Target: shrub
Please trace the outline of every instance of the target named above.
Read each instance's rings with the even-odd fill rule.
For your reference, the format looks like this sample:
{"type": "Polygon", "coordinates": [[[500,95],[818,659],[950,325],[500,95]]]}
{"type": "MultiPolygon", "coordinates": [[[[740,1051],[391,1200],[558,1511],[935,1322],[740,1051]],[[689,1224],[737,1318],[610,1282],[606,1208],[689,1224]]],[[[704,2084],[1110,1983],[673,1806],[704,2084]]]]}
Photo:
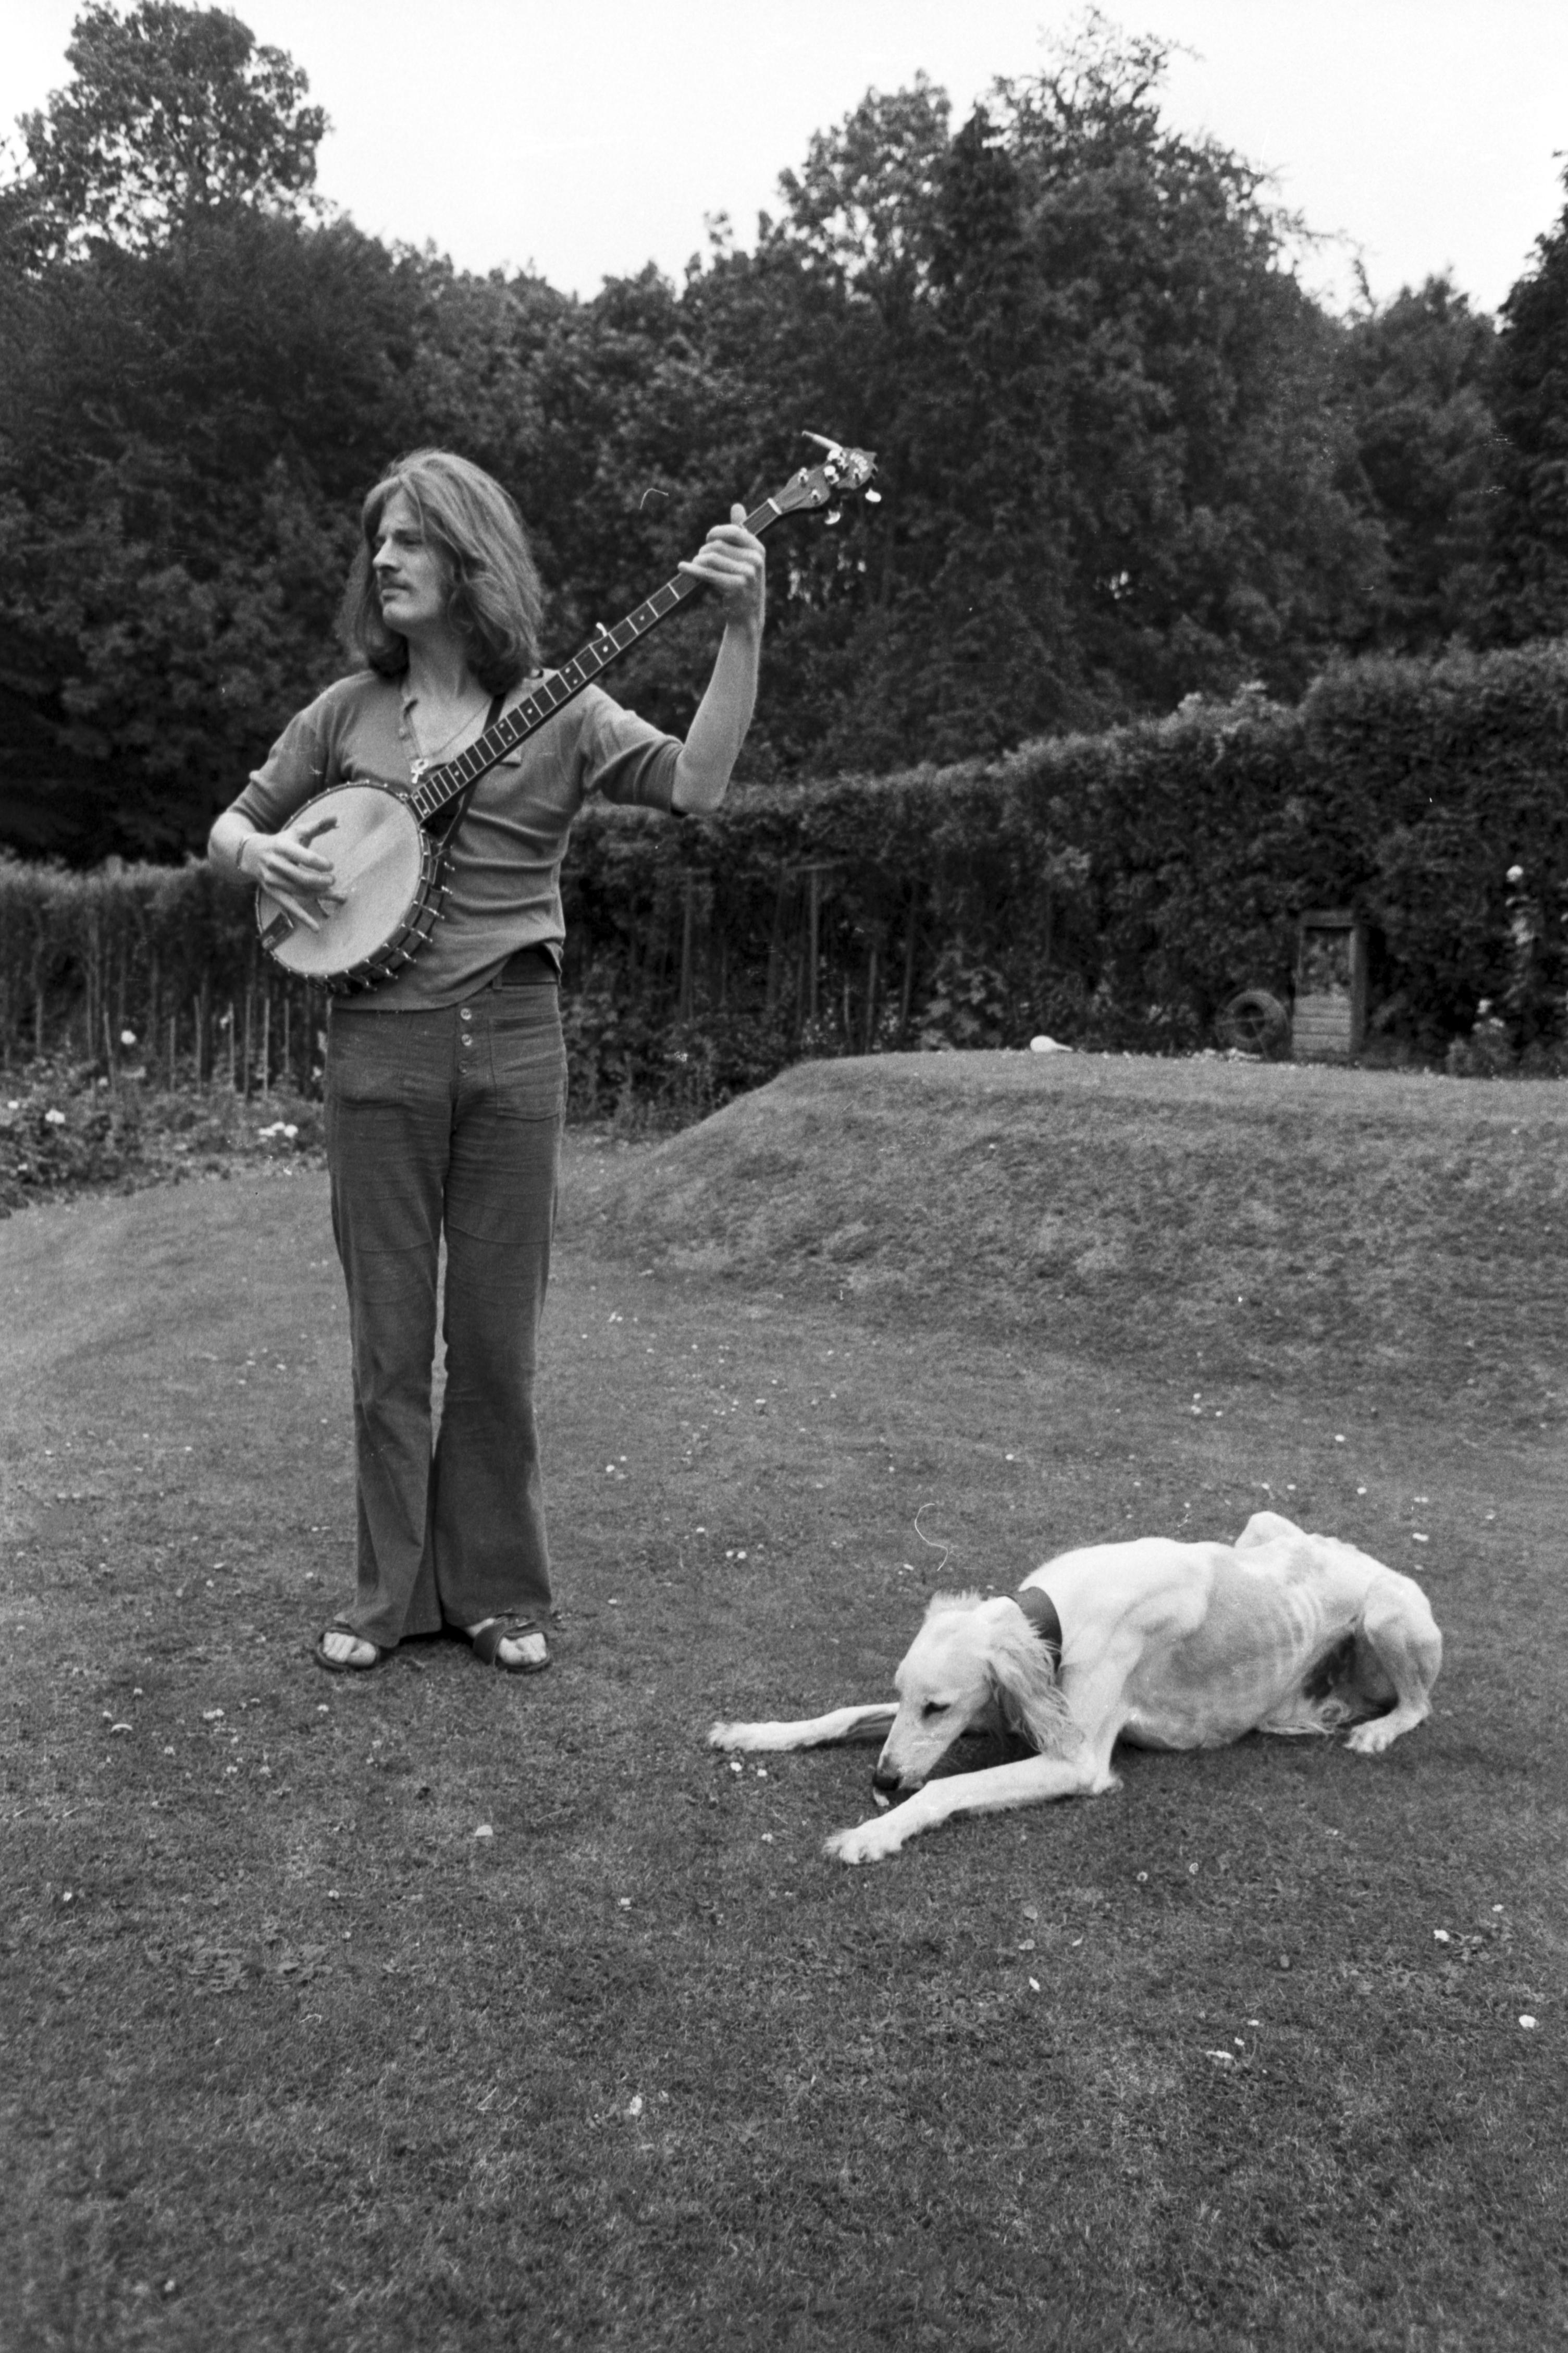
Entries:
{"type": "MultiPolygon", "coordinates": [[[[1556,1067],[1568,981],[1568,650],[1553,646],[1431,661],[1370,659],[1332,669],[1293,710],[1248,691],[1224,705],[1191,699],[1169,719],[1025,745],[996,761],[795,786],[741,786],[714,818],[676,825],[593,806],[578,819],[563,879],[568,929],[565,1001],[575,1108],[603,1117],[651,1103],[671,1116],[695,1116],[800,1055],[1024,1042],[1037,1029],[1083,1045],[1183,1052],[1207,1040],[1239,990],[1289,999],[1299,915],[1311,906],[1348,904],[1373,934],[1374,1049],[1381,1059],[1441,1058],[1457,1039],[1456,1068],[1510,1054],[1523,1070],[1556,1067]],[[1501,1044],[1476,1044],[1479,1018],[1501,1023],[1501,1044]]],[[[260,956],[247,904],[204,869],[130,868],[84,876],[0,859],[0,1033],[8,1059],[55,1048],[112,1064],[119,1028],[129,1020],[159,1065],[308,1087],[317,1064],[320,1002],[260,956]]]]}

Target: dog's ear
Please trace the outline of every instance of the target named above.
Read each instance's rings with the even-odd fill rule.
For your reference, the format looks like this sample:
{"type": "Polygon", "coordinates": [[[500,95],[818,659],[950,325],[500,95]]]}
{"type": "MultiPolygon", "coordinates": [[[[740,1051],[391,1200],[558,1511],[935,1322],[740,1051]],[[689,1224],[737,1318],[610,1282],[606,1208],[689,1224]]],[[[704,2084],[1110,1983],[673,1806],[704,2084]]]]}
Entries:
{"type": "Polygon", "coordinates": [[[1051,1755],[1066,1755],[1077,1739],[1077,1726],[1062,1694],[1052,1658],[1019,1612],[1016,1624],[1005,1623],[998,1629],[987,1662],[996,1707],[1005,1726],[1040,1752],[1051,1755]]]}
{"type": "Polygon", "coordinates": [[[1021,1690],[1001,1669],[997,1662],[993,1662],[991,1680],[996,1711],[1004,1728],[1008,1732],[1025,1740],[1032,1746],[1037,1746],[1032,1732],[1027,1704],[1021,1690]]]}

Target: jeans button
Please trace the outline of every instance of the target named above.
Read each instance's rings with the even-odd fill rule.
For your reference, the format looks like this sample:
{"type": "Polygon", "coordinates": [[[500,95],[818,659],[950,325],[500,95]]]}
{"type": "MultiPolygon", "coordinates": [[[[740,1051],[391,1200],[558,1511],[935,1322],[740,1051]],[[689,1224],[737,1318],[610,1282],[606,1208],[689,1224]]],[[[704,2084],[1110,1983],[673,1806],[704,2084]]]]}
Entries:
{"type": "Polygon", "coordinates": [[[471,1020],[472,1017],[470,1008],[465,1007],[460,1009],[460,1018],[464,1023],[471,1020]]]}

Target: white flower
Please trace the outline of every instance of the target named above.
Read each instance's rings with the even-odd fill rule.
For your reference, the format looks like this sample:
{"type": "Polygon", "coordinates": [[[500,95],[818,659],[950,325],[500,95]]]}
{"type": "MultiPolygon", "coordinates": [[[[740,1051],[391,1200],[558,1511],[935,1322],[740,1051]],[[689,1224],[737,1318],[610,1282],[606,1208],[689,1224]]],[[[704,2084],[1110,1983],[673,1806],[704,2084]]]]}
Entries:
{"type": "Polygon", "coordinates": [[[483,1823],[476,1827],[471,1835],[474,1840],[489,1841],[494,1837],[493,1827],[488,1823],[483,1823]]]}
{"type": "Polygon", "coordinates": [[[123,1047],[134,1047],[137,1041],[135,1033],[128,1028],[121,1031],[120,1041],[123,1047]]]}
{"type": "Polygon", "coordinates": [[[1520,2014],[1518,2022],[1521,2029],[1528,2031],[1535,2029],[1538,2023],[1537,2020],[1533,2015],[1527,2013],[1520,2014]]]}
{"type": "Polygon", "coordinates": [[[1434,1940],[1443,1945],[1451,1942],[1450,1933],[1445,1929],[1439,1928],[1433,1931],[1434,1940]]]}
{"type": "Polygon", "coordinates": [[[44,1114],[46,1123],[51,1125],[62,1125],[66,1124],[66,1114],[58,1109],[52,1107],[44,1114]]]}
{"type": "Polygon", "coordinates": [[[1523,880],[1524,871],[1522,866],[1516,863],[1508,870],[1506,879],[1511,884],[1516,884],[1523,880]]]}

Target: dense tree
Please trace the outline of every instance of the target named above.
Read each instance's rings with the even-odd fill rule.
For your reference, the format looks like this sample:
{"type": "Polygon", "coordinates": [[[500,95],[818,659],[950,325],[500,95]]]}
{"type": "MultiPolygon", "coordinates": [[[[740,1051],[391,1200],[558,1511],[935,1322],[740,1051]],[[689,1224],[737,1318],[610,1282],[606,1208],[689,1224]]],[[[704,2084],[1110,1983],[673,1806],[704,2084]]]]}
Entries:
{"type": "Polygon", "coordinates": [[[1332,395],[1333,332],[1283,264],[1282,225],[1261,199],[1258,174],[1212,143],[1185,142],[1163,125],[1156,98],[1166,53],[1156,40],[1122,43],[1094,21],[1047,72],[1003,85],[955,135],[930,90],[868,101],[832,136],[818,139],[772,238],[843,293],[844,311],[896,491],[863,574],[840,584],[863,605],[864,686],[829,736],[838,753],[872,761],[1005,743],[1041,728],[1119,715],[1260,676],[1277,691],[1298,691],[1329,649],[1358,623],[1378,575],[1377,533],[1356,509],[1354,450],[1332,395]]]}
{"type": "Polygon", "coordinates": [[[1501,441],[1493,533],[1492,635],[1513,641],[1568,632],[1568,212],[1567,207],[1552,230],[1537,240],[1535,265],[1514,287],[1504,304],[1496,357],[1493,399],[1501,441]]]}
{"type": "MultiPolygon", "coordinates": [[[[1305,296],[1258,174],[1215,142],[1180,138],[1160,116],[1163,46],[1113,37],[1097,18],[1038,74],[999,85],[961,124],[931,84],[868,97],[811,145],[748,252],[723,227],[679,287],[648,269],[580,303],[531,277],[468,276],[434,255],[389,250],[309,202],[321,122],[299,69],[223,12],[145,0],[125,17],[90,0],[69,49],[76,79],[23,126],[26,168],[0,195],[0,795],[24,766],[40,789],[10,837],[46,846],[70,785],[99,814],[62,848],[175,852],[194,842],[282,718],[338,665],[331,624],[360,494],[390,456],[418,440],[447,440],[492,470],[518,495],[538,543],[553,657],[640,600],[737,496],[752,502],[805,458],[804,428],[878,448],[887,502],[849,506],[837,530],[787,525],[775,533],[766,687],[746,761],[761,777],[961,756],[1261,681],[1291,698],[1341,645],[1421,649],[1481,626],[1479,546],[1489,506],[1490,330],[1443,280],[1345,325],[1305,296]]],[[[1551,398],[1568,274],[1560,230],[1506,314],[1502,364],[1514,415],[1509,608],[1520,627],[1568,603],[1568,498],[1551,398]]],[[[640,645],[617,675],[625,697],[664,724],[685,727],[706,675],[711,631],[693,616],[640,645]]]]}
{"type": "Polygon", "coordinates": [[[107,804],[100,848],[168,853],[198,839],[215,801],[230,794],[289,708],[332,670],[332,621],[358,493],[416,421],[405,390],[419,273],[344,224],[310,232],[288,220],[240,212],[188,226],[153,253],[129,254],[110,246],[21,290],[26,330],[0,371],[5,498],[0,503],[0,639],[5,680],[50,727],[68,762],[99,764],[107,804]]]}
{"type": "Polygon", "coordinates": [[[172,0],[143,0],[123,19],[103,0],[89,0],[76,21],[67,54],[74,79],[18,124],[29,170],[12,195],[30,217],[36,245],[46,253],[81,252],[101,238],[139,250],[161,243],[183,223],[234,206],[294,208],[314,185],[317,149],[327,126],[324,112],[305,103],[308,79],[283,51],[259,45],[237,17],[219,7],[185,7],[172,0]]]}
{"type": "Polygon", "coordinates": [[[1490,402],[1495,330],[1443,275],[1352,320],[1343,337],[1342,369],[1370,508],[1385,535],[1386,566],[1381,591],[1361,642],[1397,652],[1435,651],[1455,638],[1484,635],[1489,582],[1489,538],[1499,438],[1490,402]]]}
{"type": "Polygon", "coordinates": [[[68,54],[75,79],[19,126],[27,165],[0,206],[0,763],[27,758],[33,792],[22,838],[67,847],[48,801],[77,804],[97,772],[97,848],[170,851],[198,839],[216,780],[263,741],[281,702],[321,670],[343,528],[334,505],[384,443],[391,256],[345,226],[312,233],[300,218],[325,118],[305,103],[305,76],[226,12],[146,0],[124,19],[94,0],[78,18],[68,54]]]}

